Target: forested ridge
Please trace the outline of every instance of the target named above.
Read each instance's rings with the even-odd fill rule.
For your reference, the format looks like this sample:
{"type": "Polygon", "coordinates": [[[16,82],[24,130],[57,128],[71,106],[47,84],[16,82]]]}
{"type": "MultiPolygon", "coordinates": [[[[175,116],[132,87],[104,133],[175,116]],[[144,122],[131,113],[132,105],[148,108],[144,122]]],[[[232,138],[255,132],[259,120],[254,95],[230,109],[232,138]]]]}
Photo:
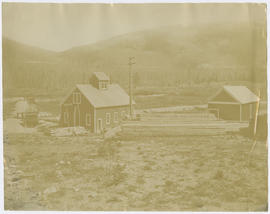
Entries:
{"type": "Polygon", "coordinates": [[[266,82],[266,23],[254,23],[228,24],[224,23],[219,25],[191,25],[187,27],[179,26],[172,26],[130,33],[92,44],[73,48],[62,52],[55,52],[33,47],[3,38],[3,82],[4,90],[20,88],[29,88],[56,89],[73,87],[77,83],[85,83],[92,72],[99,71],[107,73],[111,78],[113,82],[117,82],[124,86],[128,83],[128,56],[135,57],[136,64],[132,67],[137,85],[180,85],[184,83],[193,83],[227,81],[245,81],[266,82]]]}

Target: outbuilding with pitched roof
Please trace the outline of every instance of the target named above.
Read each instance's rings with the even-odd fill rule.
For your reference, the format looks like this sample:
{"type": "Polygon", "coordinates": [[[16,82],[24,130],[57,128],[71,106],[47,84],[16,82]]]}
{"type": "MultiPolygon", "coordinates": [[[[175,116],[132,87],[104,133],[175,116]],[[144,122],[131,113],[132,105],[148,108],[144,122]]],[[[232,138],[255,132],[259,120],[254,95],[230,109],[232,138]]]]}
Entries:
{"type": "Polygon", "coordinates": [[[88,84],[77,84],[73,90],[64,98],[61,104],[61,109],[60,124],[65,127],[73,126],[81,126],[85,127],[91,131],[95,133],[99,133],[107,129],[117,126],[121,123],[129,112],[129,95],[117,84],[111,84],[109,77],[105,73],[99,72],[94,72],[88,84]]]}
{"type": "Polygon", "coordinates": [[[248,121],[255,117],[256,107],[259,101],[259,97],[257,96],[250,90],[245,86],[223,86],[223,88],[221,89],[209,100],[208,105],[209,110],[215,112],[219,118],[227,120],[244,121],[248,121]]]}

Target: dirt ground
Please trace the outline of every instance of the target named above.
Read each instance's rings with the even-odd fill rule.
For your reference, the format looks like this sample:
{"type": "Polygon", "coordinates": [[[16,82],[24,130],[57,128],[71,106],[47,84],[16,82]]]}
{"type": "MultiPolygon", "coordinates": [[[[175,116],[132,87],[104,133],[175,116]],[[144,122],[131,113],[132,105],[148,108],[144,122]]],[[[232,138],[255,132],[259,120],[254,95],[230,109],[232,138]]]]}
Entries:
{"type": "Polygon", "coordinates": [[[238,135],[158,137],[138,137],[119,136],[114,139],[105,141],[97,136],[58,137],[48,136],[38,132],[25,134],[21,133],[4,134],[4,147],[5,169],[4,175],[5,189],[5,209],[10,210],[103,210],[136,211],[231,211],[264,210],[267,203],[267,148],[264,142],[258,142],[252,154],[249,154],[253,141],[238,135]]]}
{"type": "Polygon", "coordinates": [[[14,117],[13,112],[14,100],[4,103],[4,204],[6,210],[82,210],[149,211],[258,211],[265,210],[268,201],[267,196],[268,180],[267,173],[267,148],[265,142],[258,141],[253,153],[249,153],[253,143],[251,139],[238,135],[227,134],[204,136],[157,135],[153,133],[148,137],[141,132],[133,131],[132,135],[122,132],[115,139],[105,140],[98,136],[79,136],[61,137],[51,136],[47,126],[57,127],[57,104],[50,102],[43,102],[41,111],[47,113],[39,127],[32,129],[22,128],[14,117]]]}

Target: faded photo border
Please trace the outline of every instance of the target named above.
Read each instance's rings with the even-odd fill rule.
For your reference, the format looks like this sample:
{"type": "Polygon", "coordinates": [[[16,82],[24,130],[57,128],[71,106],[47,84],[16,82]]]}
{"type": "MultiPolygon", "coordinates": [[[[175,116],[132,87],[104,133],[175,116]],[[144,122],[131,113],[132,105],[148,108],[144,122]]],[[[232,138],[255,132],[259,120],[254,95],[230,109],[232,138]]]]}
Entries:
{"type": "MultiPolygon", "coordinates": [[[[269,1],[265,0],[230,0],[226,1],[208,0],[202,0],[204,1],[196,0],[190,0],[192,1],[184,0],[173,1],[155,0],[136,0],[132,1],[122,0],[95,0],[97,1],[87,0],[80,1],[72,0],[39,0],[41,1],[33,0],[35,1],[27,0],[22,1],[20,0],[5,0],[0,3],[8,2],[31,3],[104,3],[113,5],[119,3],[161,3],[263,3],[267,4],[267,72],[268,86],[267,84],[268,90],[268,102],[270,97],[269,65],[269,58],[270,60],[269,53],[270,55],[269,46],[270,38],[269,34],[270,34],[269,30],[270,26],[270,16],[269,9],[270,5],[269,1]]],[[[61,213],[69,213],[73,214],[88,213],[113,213],[111,214],[118,213],[160,213],[158,212],[142,212],[144,211],[136,212],[131,211],[127,212],[122,212],[112,211],[108,212],[84,211],[4,211],[4,169],[3,162],[4,164],[3,153],[3,97],[2,99],[3,89],[1,85],[0,91],[1,91],[0,95],[2,104],[0,107],[1,117],[0,123],[1,135],[0,160],[0,213],[56,213],[54,214],[61,213]]],[[[269,192],[269,163],[270,165],[269,156],[269,145],[268,148],[268,204],[270,195],[269,192]]],[[[2,84],[2,35],[1,38],[1,74],[0,78],[2,84]]],[[[270,108],[268,103],[268,134],[270,129],[269,120],[270,119],[269,112],[270,108]]],[[[207,212],[183,212],[179,211],[182,213],[209,213],[207,212]]],[[[1,5],[0,11],[1,15],[1,27],[2,25],[2,3],[1,5]]],[[[243,213],[241,212],[218,212],[221,213],[243,213]]],[[[164,213],[176,213],[174,212],[161,212],[164,213]]],[[[1,28],[1,36],[2,34],[2,26],[1,28]]]]}

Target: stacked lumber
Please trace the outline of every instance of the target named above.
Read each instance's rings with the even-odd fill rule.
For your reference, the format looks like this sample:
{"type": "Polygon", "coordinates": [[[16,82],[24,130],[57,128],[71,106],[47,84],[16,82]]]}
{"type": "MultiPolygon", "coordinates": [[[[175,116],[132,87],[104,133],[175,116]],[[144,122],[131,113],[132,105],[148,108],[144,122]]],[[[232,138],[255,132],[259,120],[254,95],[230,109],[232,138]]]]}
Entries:
{"type": "Polygon", "coordinates": [[[240,129],[248,126],[248,123],[231,121],[217,120],[214,114],[209,113],[205,112],[193,112],[191,113],[144,113],[141,117],[141,121],[129,121],[122,125],[122,134],[126,135],[143,136],[165,136],[198,135],[219,135],[224,134],[228,132],[238,132],[240,129]]]}

